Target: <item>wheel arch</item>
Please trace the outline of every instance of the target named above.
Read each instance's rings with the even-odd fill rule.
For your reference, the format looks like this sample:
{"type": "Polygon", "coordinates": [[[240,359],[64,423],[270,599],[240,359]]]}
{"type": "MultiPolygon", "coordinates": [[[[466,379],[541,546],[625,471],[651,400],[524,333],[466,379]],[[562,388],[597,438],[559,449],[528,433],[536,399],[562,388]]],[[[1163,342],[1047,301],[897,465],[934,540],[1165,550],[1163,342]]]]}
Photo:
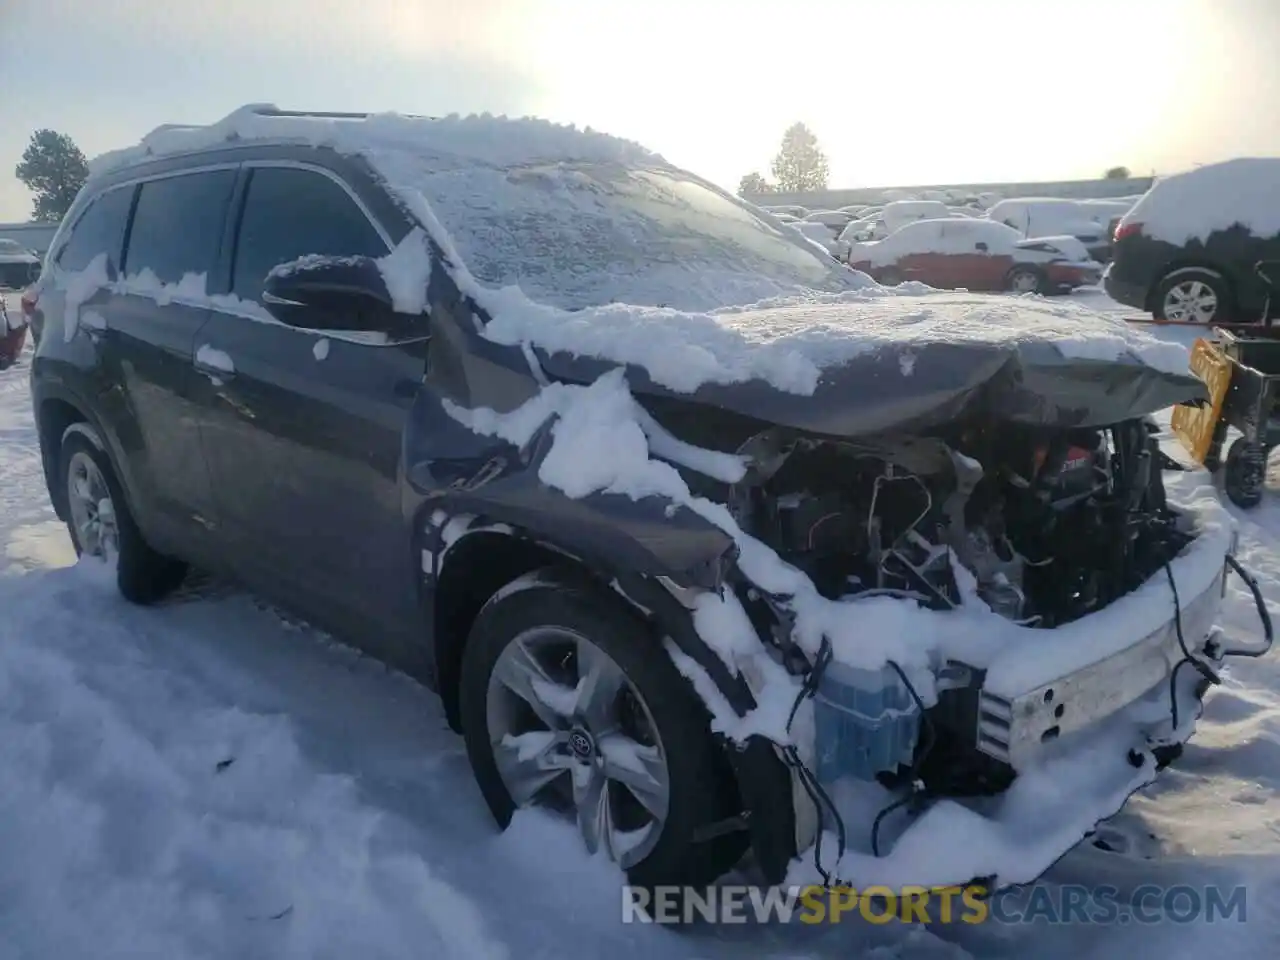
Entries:
{"type": "Polygon", "coordinates": [[[92,433],[91,440],[101,447],[105,443],[101,431],[81,405],[62,395],[43,397],[35,412],[38,438],[41,452],[42,466],[51,502],[57,517],[65,522],[67,515],[67,505],[63,485],[59,481],[58,472],[62,441],[68,429],[77,424],[84,424],[92,433]]]}
{"type": "MultiPolygon", "coordinates": [[[[708,674],[737,715],[744,715],[757,705],[744,677],[729,672],[723,660],[703,641],[694,628],[689,594],[660,577],[621,571],[597,556],[584,556],[565,545],[506,524],[456,517],[432,524],[439,533],[431,565],[434,573],[423,570],[429,580],[427,608],[431,622],[435,680],[450,726],[459,732],[459,684],[461,663],[471,626],[484,606],[536,571],[550,569],[556,578],[567,578],[609,595],[650,631],[655,643],[668,638],[708,674]],[[451,523],[465,528],[459,535],[456,527],[446,535],[451,523]]],[[[773,743],[755,735],[739,748],[726,741],[725,753],[760,867],[769,883],[781,883],[797,850],[796,818],[791,775],[773,743]]],[[[432,553],[432,543],[424,544],[423,561],[432,553]]]]}
{"type": "Polygon", "coordinates": [[[652,631],[656,643],[666,636],[710,673],[731,704],[742,714],[754,707],[754,699],[742,678],[730,674],[723,662],[697,635],[685,599],[689,592],[662,578],[631,572],[601,556],[588,553],[550,537],[507,524],[461,515],[429,524],[422,548],[425,605],[430,623],[434,680],[450,725],[458,730],[458,683],[463,652],[470,630],[482,608],[505,588],[538,570],[553,569],[558,577],[568,578],[612,597],[652,631]]]}

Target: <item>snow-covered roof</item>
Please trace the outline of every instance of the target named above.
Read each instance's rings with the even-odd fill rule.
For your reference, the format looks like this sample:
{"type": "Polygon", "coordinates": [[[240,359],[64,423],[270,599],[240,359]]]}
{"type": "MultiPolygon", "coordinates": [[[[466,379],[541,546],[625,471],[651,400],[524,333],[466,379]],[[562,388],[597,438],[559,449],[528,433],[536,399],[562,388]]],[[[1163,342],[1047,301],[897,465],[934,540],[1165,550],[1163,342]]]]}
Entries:
{"type": "Polygon", "coordinates": [[[633,142],[596,131],[530,117],[514,118],[486,114],[432,118],[386,113],[340,115],[283,111],[271,104],[249,104],[208,126],[164,124],[145,136],[139,144],[96,157],[90,164],[91,177],[157,157],[190,152],[230,143],[248,141],[292,142],[330,147],[342,153],[373,156],[400,153],[438,157],[441,164],[481,163],[489,166],[508,167],[562,160],[666,164],[662,157],[633,142]]]}
{"type": "Polygon", "coordinates": [[[1239,158],[1160,178],[1124,217],[1123,223],[1142,223],[1146,235],[1181,246],[1193,239],[1205,240],[1210,234],[1240,224],[1259,237],[1280,234],[1280,157],[1239,158]]]}

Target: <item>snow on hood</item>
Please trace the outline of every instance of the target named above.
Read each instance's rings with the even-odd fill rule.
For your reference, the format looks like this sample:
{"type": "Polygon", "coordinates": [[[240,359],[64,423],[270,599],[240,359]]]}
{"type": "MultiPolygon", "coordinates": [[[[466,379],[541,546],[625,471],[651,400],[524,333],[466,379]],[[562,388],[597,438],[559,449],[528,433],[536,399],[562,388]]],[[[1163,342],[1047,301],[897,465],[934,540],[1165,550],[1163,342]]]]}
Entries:
{"type": "Polygon", "coordinates": [[[643,367],[656,384],[687,393],[705,384],[732,384],[760,378],[782,391],[810,396],[817,388],[824,371],[874,351],[940,344],[1017,346],[1031,343],[1053,347],[1065,358],[1104,361],[1132,358],[1161,372],[1186,374],[1189,356],[1184,346],[1162,341],[1119,320],[1071,304],[950,292],[929,292],[917,285],[901,290],[873,286],[840,294],[776,300],[700,314],[619,304],[571,313],[531,302],[512,289],[479,295],[494,317],[484,330],[485,337],[509,345],[527,343],[548,350],[643,367]]]}
{"type": "Polygon", "coordinates": [[[1122,224],[1141,223],[1146,235],[1180,247],[1193,240],[1205,241],[1211,233],[1241,225],[1257,236],[1268,237],[1280,234],[1280,157],[1239,158],[1160,178],[1122,219],[1122,224]]]}

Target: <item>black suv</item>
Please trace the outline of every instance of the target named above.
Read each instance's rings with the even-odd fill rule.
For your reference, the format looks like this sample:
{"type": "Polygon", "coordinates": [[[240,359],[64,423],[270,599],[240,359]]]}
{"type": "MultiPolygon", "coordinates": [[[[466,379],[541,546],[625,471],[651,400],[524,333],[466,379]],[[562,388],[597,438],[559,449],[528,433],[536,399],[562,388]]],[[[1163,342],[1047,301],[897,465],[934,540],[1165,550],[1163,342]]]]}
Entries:
{"type": "Polygon", "coordinates": [[[1156,319],[1204,324],[1219,322],[1254,322],[1280,305],[1274,300],[1280,289],[1272,284],[1280,279],[1280,158],[1240,158],[1161,178],[1119,222],[1114,232],[1113,259],[1104,277],[1105,290],[1113,299],[1152,314],[1156,319]]]}
{"type": "MultiPolygon", "coordinates": [[[[1146,414],[1205,394],[1198,380],[1124,354],[1111,361],[1065,351],[1051,313],[1025,322],[1014,313],[1042,308],[962,295],[898,296],[817,252],[775,220],[655,156],[532,121],[301,115],[253,106],[210,128],[159,129],[138,148],[100,163],[63,222],[28,304],[40,335],[30,380],[48,491],[79,552],[115,561],[120,591],[133,602],[154,602],[181,583],[188,564],[231,576],[438,689],[498,822],[535,799],[574,815],[587,848],[610,854],[637,883],[700,883],[721,875],[750,847],[766,879],[781,880],[793,858],[841,817],[823,786],[850,774],[920,800],[1000,794],[1054,750],[1142,696],[1166,696],[1174,614],[1158,603],[1140,634],[1106,607],[1176,565],[1183,593],[1182,651],[1210,660],[1226,536],[1167,505],[1146,414]],[[621,369],[635,402],[629,436],[647,438],[656,483],[567,483],[560,448],[569,421],[535,401],[609,381],[621,369]],[[999,674],[921,652],[869,666],[862,652],[916,641],[862,636],[861,599],[911,615],[989,604],[988,636],[1036,634],[1010,653],[1046,652],[999,674]],[[493,426],[512,411],[532,411],[521,437],[493,426]],[[547,339],[520,335],[511,319],[544,322],[547,339]],[[654,350],[687,328],[692,349],[654,350]],[[930,335],[929,317],[951,309],[957,319],[930,335]],[[795,716],[817,717],[809,736],[790,732],[795,716]],[[633,359],[609,352],[603,334],[619,336],[633,359]],[[705,377],[674,376],[690,355],[705,377]]],[[[1134,787],[1133,761],[1158,739],[1140,723],[1088,761],[1092,789],[1061,791],[1070,809],[1035,804],[1048,836],[1062,816],[1083,823],[1112,812],[1085,804],[1134,787]]],[[[1006,829],[995,806],[972,813],[993,832],[1006,829]]],[[[938,860],[948,883],[971,845],[938,860]]],[[[1070,318],[1068,346],[1094,321],[1070,318]]],[[[962,619],[924,620],[929,636],[962,619]]]]}

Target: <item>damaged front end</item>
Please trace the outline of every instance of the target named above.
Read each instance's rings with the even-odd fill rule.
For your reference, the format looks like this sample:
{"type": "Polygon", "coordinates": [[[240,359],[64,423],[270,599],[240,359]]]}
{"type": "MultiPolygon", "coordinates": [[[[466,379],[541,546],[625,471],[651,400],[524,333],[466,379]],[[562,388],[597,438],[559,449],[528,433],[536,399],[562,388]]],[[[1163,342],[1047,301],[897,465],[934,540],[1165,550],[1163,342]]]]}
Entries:
{"type": "MultiPolygon", "coordinates": [[[[793,596],[769,593],[738,570],[728,581],[772,656],[800,681],[789,742],[775,748],[792,772],[792,816],[776,820],[779,829],[793,829],[797,853],[831,831],[840,852],[812,862],[824,882],[947,885],[982,877],[989,885],[1029,882],[1152,778],[1192,733],[1202,697],[1230,651],[1214,626],[1230,569],[1233,532],[1214,499],[1174,506],[1165,491],[1165,469],[1176,466],[1160,451],[1151,419],[1137,417],[1097,430],[976,422],[919,436],[893,435],[842,441],[775,427],[753,435],[740,449],[748,472],[723,492],[737,526],[807,575],[822,598],[841,604],[859,647],[893,623],[937,634],[895,637],[888,645],[928,652],[913,664],[866,659],[843,638],[800,636],[793,596]],[[945,616],[898,622],[884,615],[885,604],[905,604],[945,616]]],[[[769,810],[757,809],[752,831],[767,838],[769,810]]],[[[1270,645],[1270,626],[1255,585],[1240,571],[1254,592],[1270,645]]]]}

